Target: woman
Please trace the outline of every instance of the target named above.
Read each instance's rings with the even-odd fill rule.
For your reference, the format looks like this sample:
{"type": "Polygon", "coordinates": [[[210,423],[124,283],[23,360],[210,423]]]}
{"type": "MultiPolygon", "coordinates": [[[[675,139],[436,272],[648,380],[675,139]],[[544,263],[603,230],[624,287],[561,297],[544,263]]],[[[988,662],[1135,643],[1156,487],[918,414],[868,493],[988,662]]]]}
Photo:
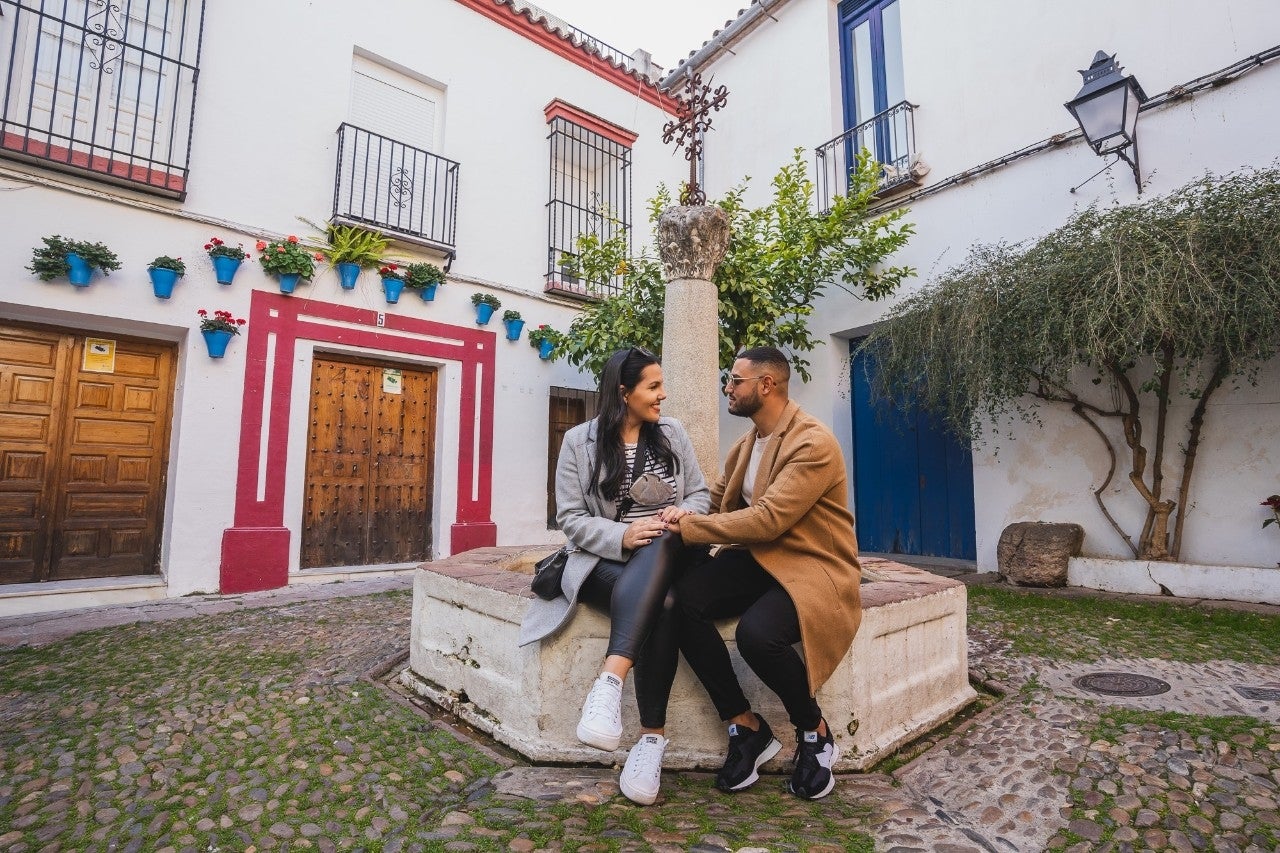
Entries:
{"type": "Polygon", "coordinates": [[[677,534],[666,532],[666,524],[691,512],[706,513],[710,495],[687,434],[679,422],[659,415],[665,395],[659,359],[645,350],[634,348],[613,353],[600,379],[598,418],[570,429],[562,445],[556,476],[557,518],[571,549],[561,582],[563,596],[552,601],[533,600],[521,626],[520,645],[548,637],[569,622],[579,601],[611,616],[610,641],[603,668],[585,701],[576,734],[585,743],[607,751],[617,750],[622,734],[620,707],[623,682],[634,667],[641,734],[622,771],[619,788],[631,800],[645,805],[655,802],[660,785],[667,703],[678,662],[678,640],[673,601],[669,593],[682,568],[704,551],[685,548],[677,534]]]}

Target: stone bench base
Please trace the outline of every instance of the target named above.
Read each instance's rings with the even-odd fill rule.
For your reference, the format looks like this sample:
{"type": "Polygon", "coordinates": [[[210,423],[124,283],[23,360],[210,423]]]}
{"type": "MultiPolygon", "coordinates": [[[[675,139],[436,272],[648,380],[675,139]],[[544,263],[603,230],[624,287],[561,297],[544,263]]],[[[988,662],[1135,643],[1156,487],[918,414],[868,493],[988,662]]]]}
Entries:
{"type": "MultiPolygon", "coordinates": [[[[624,744],[614,755],[578,743],[575,734],[581,704],[602,663],[608,640],[609,620],[584,606],[560,635],[522,649],[516,646],[519,624],[528,599],[530,566],[551,549],[539,548],[481,548],[421,567],[415,577],[410,664],[401,677],[408,686],[535,762],[620,763],[639,732],[631,678],[623,700],[624,744]]],[[[838,770],[865,770],[900,745],[939,725],[977,697],[967,679],[966,590],[962,583],[892,562],[867,558],[863,566],[875,581],[862,584],[863,620],[853,646],[818,698],[841,751],[838,770]]],[[[669,706],[667,735],[671,740],[663,766],[673,769],[716,769],[723,762],[726,732],[704,690],[682,660],[669,706]]],[[[733,648],[731,619],[722,626],[747,697],[771,724],[785,748],[766,768],[777,771],[793,752],[793,734],[781,704],[741,662],[733,648]]]]}

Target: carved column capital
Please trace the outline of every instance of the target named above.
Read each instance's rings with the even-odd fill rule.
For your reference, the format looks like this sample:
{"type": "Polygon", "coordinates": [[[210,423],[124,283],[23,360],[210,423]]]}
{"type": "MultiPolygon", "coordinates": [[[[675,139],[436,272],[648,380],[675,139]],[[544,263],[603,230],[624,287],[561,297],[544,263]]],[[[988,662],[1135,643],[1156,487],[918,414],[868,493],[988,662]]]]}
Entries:
{"type": "Polygon", "coordinates": [[[716,268],[723,259],[729,244],[729,220],[720,208],[710,205],[699,206],[678,206],[669,208],[660,215],[657,230],[658,249],[665,268],[667,280],[695,279],[710,281],[716,268]]]}

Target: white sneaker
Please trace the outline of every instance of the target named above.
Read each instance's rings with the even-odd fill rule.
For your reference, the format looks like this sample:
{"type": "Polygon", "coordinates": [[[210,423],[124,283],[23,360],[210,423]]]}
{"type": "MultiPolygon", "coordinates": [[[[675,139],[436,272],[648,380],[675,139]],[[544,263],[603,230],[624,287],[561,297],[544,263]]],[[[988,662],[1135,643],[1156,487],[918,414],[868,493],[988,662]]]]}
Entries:
{"type": "Polygon", "coordinates": [[[585,701],[576,733],[579,741],[607,752],[616,750],[620,743],[622,732],[621,711],[622,681],[612,674],[602,673],[595,682],[585,701]]]}
{"type": "Polygon", "coordinates": [[[670,742],[659,734],[643,734],[636,745],[631,749],[620,777],[620,790],[626,797],[637,804],[650,805],[656,801],[661,782],[661,768],[665,747],[670,742]]]}

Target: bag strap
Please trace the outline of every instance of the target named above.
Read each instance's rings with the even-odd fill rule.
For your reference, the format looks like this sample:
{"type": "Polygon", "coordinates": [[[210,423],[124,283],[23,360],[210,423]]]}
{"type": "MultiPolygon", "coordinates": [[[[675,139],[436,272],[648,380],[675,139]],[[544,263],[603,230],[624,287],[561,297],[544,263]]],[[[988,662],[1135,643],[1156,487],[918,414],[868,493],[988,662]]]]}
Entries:
{"type": "MultiPolygon", "coordinates": [[[[635,483],[641,475],[645,466],[647,448],[642,429],[638,438],[633,464],[631,471],[631,484],[635,483]]],[[[615,522],[621,521],[622,517],[630,511],[635,502],[629,495],[620,498],[615,516],[615,522]]]]}

